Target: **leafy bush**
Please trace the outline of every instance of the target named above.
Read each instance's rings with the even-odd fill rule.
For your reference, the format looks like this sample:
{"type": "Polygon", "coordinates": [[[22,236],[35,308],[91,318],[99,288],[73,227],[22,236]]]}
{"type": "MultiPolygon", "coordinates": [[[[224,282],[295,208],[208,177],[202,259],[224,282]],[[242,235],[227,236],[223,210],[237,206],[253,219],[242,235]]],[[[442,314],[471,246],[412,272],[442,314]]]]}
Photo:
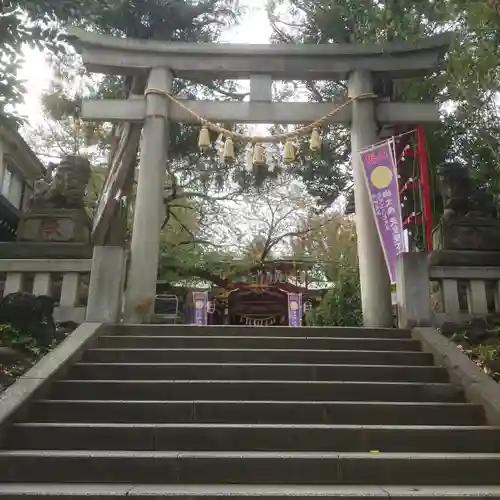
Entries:
{"type": "Polygon", "coordinates": [[[314,326],[344,326],[353,327],[362,325],[362,315],[360,289],[358,277],[354,275],[349,276],[345,276],[342,282],[334,289],[329,290],[324,296],[319,306],[308,314],[307,319],[308,324],[314,326]]]}
{"type": "Polygon", "coordinates": [[[50,346],[41,345],[32,337],[21,332],[17,329],[8,324],[0,324],[0,342],[3,346],[10,347],[16,350],[27,354],[31,356],[38,356],[48,351],[50,346]]]}
{"type": "Polygon", "coordinates": [[[19,358],[8,361],[0,362],[0,391],[5,389],[14,382],[20,376],[35,364],[37,360],[44,351],[36,343],[34,339],[21,333],[20,331],[8,324],[0,324],[0,345],[10,348],[21,354],[19,358]]]}
{"type": "Polygon", "coordinates": [[[487,374],[500,383],[500,328],[498,325],[498,318],[492,322],[490,318],[482,318],[460,325],[456,325],[452,323],[443,326],[441,333],[446,336],[457,345],[460,350],[466,354],[487,374]]]}

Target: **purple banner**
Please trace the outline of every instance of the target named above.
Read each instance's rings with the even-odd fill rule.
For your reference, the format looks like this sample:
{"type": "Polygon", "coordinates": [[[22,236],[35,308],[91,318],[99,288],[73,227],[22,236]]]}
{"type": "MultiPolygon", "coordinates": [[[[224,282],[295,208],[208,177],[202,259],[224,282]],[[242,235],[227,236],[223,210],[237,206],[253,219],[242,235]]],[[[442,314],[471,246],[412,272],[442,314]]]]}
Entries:
{"type": "Polygon", "coordinates": [[[289,326],[294,327],[298,327],[302,326],[302,319],[301,298],[301,294],[293,293],[288,293],[288,306],[289,326]]]}
{"type": "Polygon", "coordinates": [[[208,292],[193,292],[194,314],[194,323],[197,325],[207,325],[207,310],[208,292]]]}
{"type": "Polygon", "coordinates": [[[360,152],[366,184],[371,199],[374,215],[386,261],[392,284],[396,283],[396,259],[399,254],[405,251],[405,247],[401,211],[396,163],[394,153],[394,141],[392,139],[365,149],[360,152]]]}

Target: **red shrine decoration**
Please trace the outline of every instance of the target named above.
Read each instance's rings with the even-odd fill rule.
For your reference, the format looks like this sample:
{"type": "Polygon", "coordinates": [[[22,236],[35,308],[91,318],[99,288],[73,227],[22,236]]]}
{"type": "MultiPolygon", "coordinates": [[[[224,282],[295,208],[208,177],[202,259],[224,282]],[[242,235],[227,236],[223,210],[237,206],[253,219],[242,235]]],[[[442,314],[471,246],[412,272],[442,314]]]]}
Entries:
{"type": "Polygon", "coordinates": [[[282,259],[263,263],[262,268],[251,273],[247,276],[235,276],[231,278],[225,278],[222,286],[212,290],[210,294],[210,299],[214,304],[214,310],[208,319],[210,325],[223,324],[262,326],[277,325],[289,325],[289,294],[301,295],[303,312],[311,310],[313,304],[320,300],[324,290],[309,288],[309,278],[308,274],[315,262],[282,259]]]}
{"type": "Polygon", "coordinates": [[[404,206],[405,197],[409,196],[413,200],[419,199],[419,207],[414,206],[414,210],[410,211],[403,209],[403,228],[411,230],[421,225],[423,231],[426,250],[429,254],[432,250],[432,220],[433,216],[432,211],[430,181],[426,139],[424,130],[422,126],[417,126],[415,129],[409,128],[409,132],[401,131],[402,135],[396,138],[396,154],[398,170],[400,177],[400,196],[401,202],[404,206]],[[404,167],[409,158],[414,158],[414,165],[415,169],[412,175],[408,175],[408,169],[404,167]],[[420,196],[415,196],[420,190],[420,196]]]}

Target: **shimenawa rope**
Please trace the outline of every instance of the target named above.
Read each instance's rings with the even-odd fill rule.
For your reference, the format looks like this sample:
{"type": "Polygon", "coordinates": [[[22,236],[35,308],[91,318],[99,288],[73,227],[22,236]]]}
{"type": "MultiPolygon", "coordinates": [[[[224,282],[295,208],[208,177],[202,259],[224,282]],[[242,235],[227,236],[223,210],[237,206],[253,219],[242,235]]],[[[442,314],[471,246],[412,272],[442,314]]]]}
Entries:
{"type": "Polygon", "coordinates": [[[375,98],[377,96],[369,92],[352,98],[349,98],[346,102],[335,108],[330,112],[317,120],[290,133],[265,136],[252,136],[236,132],[229,130],[209,121],[192,110],[171,94],[164,90],[153,88],[147,88],[145,95],[153,94],[165,96],[196,119],[202,125],[217,133],[221,134],[227,138],[231,138],[246,143],[276,143],[307,135],[319,127],[330,118],[356,100],[371,98],[375,98]]]}

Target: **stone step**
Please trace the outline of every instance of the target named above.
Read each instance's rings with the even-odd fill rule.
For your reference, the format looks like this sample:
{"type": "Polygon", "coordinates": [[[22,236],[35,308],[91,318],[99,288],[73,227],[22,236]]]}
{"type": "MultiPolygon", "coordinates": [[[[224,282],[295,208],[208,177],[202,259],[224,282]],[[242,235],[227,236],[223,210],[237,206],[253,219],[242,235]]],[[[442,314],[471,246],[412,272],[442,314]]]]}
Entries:
{"type": "Polygon", "coordinates": [[[393,425],[447,425],[451,422],[455,425],[484,425],[485,419],[482,406],[463,403],[401,403],[327,401],[323,402],[277,401],[149,401],[40,400],[30,405],[25,421],[45,422],[157,423],[181,423],[186,422],[209,423],[267,423],[393,425]]]}
{"type": "Polygon", "coordinates": [[[219,500],[223,498],[230,498],[234,500],[246,500],[255,498],[261,500],[308,500],[312,498],[363,500],[370,498],[385,500],[391,499],[400,500],[419,500],[460,499],[469,500],[496,499],[500,498],[500,488],[479,486],[419,486],[418,488],[410,486],[340,486],[336,485],[306,486],[294,485],[290,486],[274,485],[270,486],[262,485],[170,485],[92,484],[42,484],[17,483],[0,485],[0,498],[34,500],[41,498],[56,498],[60,500],[87,500],[91,498],[102,500],[111,500],[124,497],[139,500],[163,500],[167,499],[190,500],[197,498],[201,500],[219,500]]]}
{"type": "Polygon", "coordinates": [[[307,380],[380,381],[448,382],[448,374],[444,368],[428,366],[358,365],[297,364],[205,363],[83,363],[77,363],[69,371],[67,378],[71,379],[90,380],[94,379],[105,380],[155,380],[162,379],[201,380],[205,379],[216,380],[307,380]]]}
{"type": "Polygon", "coordinates": [[[349,425],[303,425],[223,424],[156,424],[36,423],[14,424],[9,431],[5,448],[27,450],[55,449],[60,450],[141,450],[216,451],[289,451],[364,452],[371,451],[396,452],[500,453],[500,428],[493,427],[429,426],[371,426],[349,425]]]}
{"type": "Polygon", "coordinates": [[[83,361],[88,362],[111,363],[164,363],[173,362],[196,363],[204,362],[219,363],[291,363],[340,364],[393,365],[416,366],[433,366],[433,356],[428,353],[410,351],[406,352],[359,350],[303,350],[273,349],[269,350],[261,349],[100,349],[88,349],[83,356],[83,361]]]}
{"type": "Polygon", "coordinates": [[[251,400],[258,400],[345,401],[403,401],[426,402],[461,402],[465,400],[461,387],[445,383],[361,382],[310,381],[255,381],[185,380],[125,381],[75,380],[64,380],[55,382],[50,393],[52,399],[137,400],[234,400],[238,399],[251,400]]]}
{"type": "Polygon", "coordinates": [[[368,351],[372,350],[379,351],[421,351],[421,345],[419,341],[408,339],[349,338],[308,337],[240,336],[231,337],[225,336],[176,336],[172,335],[160,336],[143,336],[101,336],[96,347],[101,348],[132,349],[228,349],[286,349],[309,350],[363,350],[368,351]]]}
{"type": "Polygon", "coordinates": [[[194,336],[224,336],[228,337],[243,336],[278,336],[289,337],[293,336],[304,337],[315,337],[366,338],[411,339],[410,330],[396,329],[371,328],[327,327],[263,327],[241,326],[207,326],[185,325],[129,325],[121,324],[106,326],[105,333],[112,335],[131,335],[136,336],[141,335],[152,336],[156,335],[163,336],[167,335],[194,336]]]}
{"type": "Polygon", "coordinates": [[[500,486],[500,454],[376,453],[277,452],[213,452],[107,451],[2,451],[0,453],[0,482],[72,483],[183,484],[257,484],[280,485],[290,483],[306,485],[338,484],[351,485],[463,485],[500,486]]]}

